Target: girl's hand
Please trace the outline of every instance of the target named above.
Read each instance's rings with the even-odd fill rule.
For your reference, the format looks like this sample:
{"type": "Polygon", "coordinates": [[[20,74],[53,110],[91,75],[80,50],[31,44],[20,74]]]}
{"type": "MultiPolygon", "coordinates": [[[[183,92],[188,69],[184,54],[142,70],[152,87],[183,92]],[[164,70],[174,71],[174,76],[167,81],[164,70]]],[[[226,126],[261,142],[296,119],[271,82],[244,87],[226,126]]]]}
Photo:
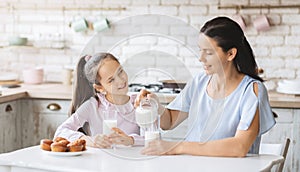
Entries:
{"type": "Polygon", "coordinates": [[[111,148],[112,143],[109,138],[108,136],[101,134],[97,134],[97,135],[93,137],[93,147],[100,148],[111,148]]]}
{"type": "Polygon", "coordinates": [[[86,146],[98,148],[109,148],[111,144],[107,136],[99,134],[93,137],[93,138],[89,136],[84,135],[84,136],[81,137],[82,140],[83,138],[86,142],[86,146]]]}
{"type": "Polygon", "coordinates": [[[108,136],[111,142],[115,144],[121,144],[127,146],[132,145],[134,144],[134,140],[133,137],[126,135],[123,131],[118,128],[114,128],[116,127],[112,128],[112,130],[115,132],[113,133],[108,136]]]}
{"type": "Polygon", "coordinates": [[[159,140],[156,140],[149,142],[147,147],[143,149],[141,153],[147,155],[173,155],[180,154],[179,149],[180,142],[174,142],[159,140]]]}

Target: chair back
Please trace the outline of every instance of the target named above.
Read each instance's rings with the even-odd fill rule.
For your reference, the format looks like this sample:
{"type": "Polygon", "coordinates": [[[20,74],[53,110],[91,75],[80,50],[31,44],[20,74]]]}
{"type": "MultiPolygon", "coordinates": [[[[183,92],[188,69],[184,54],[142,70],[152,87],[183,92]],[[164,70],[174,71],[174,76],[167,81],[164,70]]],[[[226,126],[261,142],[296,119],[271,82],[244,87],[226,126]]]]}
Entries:
{"type": "Polygon", "coordinates": [[[278,172],[282,172],[283,170],[284,165],[286,160],[287,155],[290,144],[290,140],[288,137],[285,141],[285,144],[284,142],[281,152],[280,156],[281,154],[284,158],[284,162],[282,163],[278,166],[276,171],[278,172]]]}
{"type": "Polygon", "coordinates": [[[260,144],[259,154],[271,154],[280,155],[284,157],[284,162],[280,163],[277,167],[275,171],[278,172],[282,172],[286,159],[290,143],[290,139],[288,138],[283,142],[285,143],[278,144],[274,144],[264,143],[260,144]]]}

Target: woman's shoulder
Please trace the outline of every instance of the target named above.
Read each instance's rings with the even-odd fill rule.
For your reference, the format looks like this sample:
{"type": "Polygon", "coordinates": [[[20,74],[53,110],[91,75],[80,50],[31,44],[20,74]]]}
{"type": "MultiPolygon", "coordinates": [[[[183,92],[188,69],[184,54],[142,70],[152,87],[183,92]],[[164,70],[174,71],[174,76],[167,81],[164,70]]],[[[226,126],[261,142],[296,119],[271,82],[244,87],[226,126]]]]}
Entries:
{"type": "Polygon", "coordinates": [[[254,87],[257,86],[258,94],[261,95],[265,95],[267,94],[267,90],[263,82],[262,82],[247,75],[246,74],[243,80],[245,93],[246,92],[254,92],[254,87]]]}
{"type": "Polygon", "coordinates": [[[255,79],[248,75],[245,75],[244,79],[243,79],[246,86],[253,86],[254,82],[255,83],[259,86],[257,87],[265,87],[263,83],[264,82],[262,82],[259,80],[255,79]]]}

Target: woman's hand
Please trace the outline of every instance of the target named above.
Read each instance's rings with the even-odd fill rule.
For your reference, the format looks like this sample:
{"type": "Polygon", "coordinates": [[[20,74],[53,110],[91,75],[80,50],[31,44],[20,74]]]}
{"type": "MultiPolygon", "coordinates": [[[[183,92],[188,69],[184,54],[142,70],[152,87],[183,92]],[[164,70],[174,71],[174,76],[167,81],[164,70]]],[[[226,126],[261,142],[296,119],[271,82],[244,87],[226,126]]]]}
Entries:
{"type": "Polygon", "coordinates": [[[115,144],[121,144],[127,146],[132,145],[134,144],[134,140],[133,137],[126,135],[123,131],[118,128],[114,128],[116,127],[112,128],[112,130],[115,132],[111,134],[108,137],[111,142],[115,144]]]}
{"type": "Polygon", "coordinates": [[[158,104],[158,112],[159,114],[163,114],[164,110],[165,110],[164,106],[161,105],[159,101],[159,99],[157,95],[146,90],[142,89],[136,98],[134,104],[135,107],[138,107],[139,106],[142,99],[145,98],[151,98],[156,100],[158,104]]]}
{"type": "Polygon", "coordinates": [[[179,147],[181,143],[179,142],[173,142],[161,140],[153,140],[155,141],[151,141],[146,148],[143,149],[141,153],[147,155],[173,155],[180,154],[180,152],[179,147]]]}
{"type": "Polygon", "coordinates": [[[146,90],[142,89],[137,96],[135,100],[134,105],[136,107],[138,107],[142,99],[145,98],[150,94],[152,93],[146,90]]]}

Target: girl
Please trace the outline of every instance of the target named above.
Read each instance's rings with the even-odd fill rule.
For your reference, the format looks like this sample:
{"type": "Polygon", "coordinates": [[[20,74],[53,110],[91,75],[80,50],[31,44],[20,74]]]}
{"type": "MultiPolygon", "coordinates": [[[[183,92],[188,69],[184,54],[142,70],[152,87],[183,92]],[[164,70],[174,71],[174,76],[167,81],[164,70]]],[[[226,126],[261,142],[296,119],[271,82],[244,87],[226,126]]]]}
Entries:
{"type": "Polygon", "coordinates": [[[121,66],[119,62],[112,54],[106,53],[100,53],[92,56],[86,56],[80,59],[78,64],[77,77],[74,96],[72,105],[73,107],[72,111],[75,111],[67,120],[58,127],[54,137],[63,137],[71,141],[81,138],[86,140],[87,146],[103,148],[110,148],[112,144],[133,145],[139,145],[143,144],[143,138],[138,135],[140,130],[138,126],[135,122],[133,102],[134,103],[135,96],[127,96],[128,88],[128,76],[121,66]],[[103,110],[108,111],[117,111],[117,128],[113,128],[114,133],[109,135],[103,135],[102,127],[103,119],[103,110]],[[89,95],[94,88],[96,95],[89,98],[85,95],[89,95]],[[84,133],[77,131],[84,126],[86,135],[84,133]],[[81,105],[76,107],[77,104],[81,105]],[[84,72],[85,75],[81,74],[84,72]]]}
{"type": "MultiPolygon", "coordinates": [[[[156,155],[171,154],[183,154],[213,156],[244,157],[248,153],[258,153],[261,136],[275,125],[275,121],[269,104],[267,91],[262,82],[262,80],[257,74],[257,67],[252,50],[242,30],[238,24],[232,20],[226,17],[218,17],[209,21],[201,28],[199,37],[200,61],[203,65],[204,71],[194,77],[192,81],[188,83],[182,92],[165,109],[161,104],[158,111],[162,113],[161,120],[161,129],[171,129],[175,127],[185,119],[188,118],[188,132],[185,141],[179,143],[163,141],[154,141],[150,143],[148,147],[143,150],[144,154],[156,155]]],[[[141,98],[147,96],[157,98],[157,96],[146,91],[142,91],[135,104],[138,105],[141,98]]]]}

